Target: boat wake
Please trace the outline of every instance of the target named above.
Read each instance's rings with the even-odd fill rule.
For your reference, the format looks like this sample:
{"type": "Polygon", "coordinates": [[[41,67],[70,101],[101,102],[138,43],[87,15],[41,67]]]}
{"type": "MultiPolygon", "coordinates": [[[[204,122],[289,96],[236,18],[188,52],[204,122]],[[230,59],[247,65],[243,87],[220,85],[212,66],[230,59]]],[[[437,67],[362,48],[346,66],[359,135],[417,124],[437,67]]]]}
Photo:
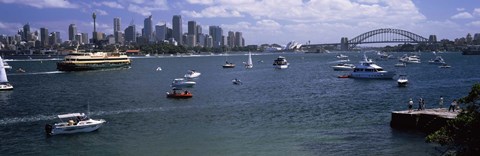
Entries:
{"type": "Polygon", "coordinates": [[[48,71],[46,72],[40,72],[24,73],[12,73],[7,75],[41,75],[54,74],[67,73],[63,71],[48,71]]]}

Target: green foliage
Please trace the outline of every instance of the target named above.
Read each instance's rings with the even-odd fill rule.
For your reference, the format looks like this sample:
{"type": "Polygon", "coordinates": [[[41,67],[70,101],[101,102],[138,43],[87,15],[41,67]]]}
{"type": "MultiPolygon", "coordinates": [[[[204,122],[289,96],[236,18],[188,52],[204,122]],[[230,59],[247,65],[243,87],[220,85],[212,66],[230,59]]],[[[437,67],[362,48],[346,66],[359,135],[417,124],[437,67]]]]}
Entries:
{"type": "Polygon", "coordinates": [[[470,92],[467,96],[460,99],[459,102],[467,104],[467,108],[463,110],[455,119],[448,122],[447,125],[436,132],[427,136],[427,142],[435,142],[440,144],[440,145],[449,147],[449,149],[453,149],[459,155],[474,155],[480,153],[480,114],[478,102],[480,98],[480,84],[475,84],[472,88],[470,92]]]}

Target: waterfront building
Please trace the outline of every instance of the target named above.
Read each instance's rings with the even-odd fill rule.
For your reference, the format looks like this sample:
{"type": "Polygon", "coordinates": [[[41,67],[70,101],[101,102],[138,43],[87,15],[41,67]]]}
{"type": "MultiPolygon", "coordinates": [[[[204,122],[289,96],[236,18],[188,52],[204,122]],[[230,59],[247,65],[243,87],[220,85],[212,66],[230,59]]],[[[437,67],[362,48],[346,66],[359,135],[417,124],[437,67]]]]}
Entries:
{"type": "Polygon", "coordinates": [[[75,39],[75,35],[77,35],[77,28],[75,24],[70,24],[69,26],[69,30],[68,35],[69,33],[69,39],[70,41],[74,41],[75,39]]]}
{"type": "Polygon", "coordinates": [[[56,45],[58,40],[57,37],[58,37],[56,32],[51,32],[49,38],[49,45],[53,45],[52,46],[56,45]]]}
{"type": "Polygon", "coordinates": [[[222,46],[223,38],[222,40],[223,32],[223,31],[221,27],[217,26],[210,26],[209,29],[209,35],[211,36],[212,40],[212,47],[214,48],[218,48],[222,46]]]}
{"type": "Polygon", "coordinates": [[[144,20],[143,36],[145,36],[145,38],[147,41],[148,42],[152,42],[154,41],[153,36],[153,30],[152,19],[152,15],[149,16],[149,17],[144,20]]]}
{"type": "Polygon", "coordinates": [[[242,35],[242,32],[235,32],[235,47],[244,47],[244,39],[242,35]]]}
{"type": "Polygon", "coordinates": [[[179,45],[183,45],[183,40],[182,35],[183,37],[182,24],[182,20],[181,15],[174,15],[172,21],[172,30],[173,28],[172,36],[179,45]]]}
{"type": "Polygon", "coordinates": [[[198,34],[197,37],[198,37],[197,40],[197,46],[204,47],[205,47],[205,35],[203,34],[198,34]]]}
{"type": "Polygon", "coordinates": [[[41,46],[45,47],[49,45],[48,42],[49,44],[49,36],[48,29],[46,28],[40,28],[40,32],[41,46]]]}
{"type": "Polygon", "coordinates": [[[189,47],[195,47],[197,42],[196,40],[197,36],[197,26],[196,21],[188,21],[188,36],[187,38],[189,39],[188,44],[189,47]]]}
{"type": "Polygon", "coordinates": [[[81,33],[81,39],[83,44],[88,44],[89,42],[88,41],[89,37],[88,39],[88,33],[81,33]]]}
{"type": "Polygon", "coordinates": [[[162,24],[164,25],[157,25],[155,26],[155,30],[156,36],[155,34],[156,41],[160,43],[164,41],[165,40],[166,40],[167,29],[166,24],[162,24]]]}
{"type": "Polygon", "coordinates": [[[480,45],[480,33],[475,33],[473,39],[473,44],[478,45],[480,45]]]}
{"type": "Polygon", "coordinates": [[[229,31],[228,33],[227,40],[227,46],[231,48],[234,47],[236,42],[235,41],[236,37],[235,39],[235,33],[233,31],[229,31]]]}
{"type": "MultiPolygon", "coordinates": [[[[197,37],[196,35],[197,43],[197,44],[202,43],[204,43],[204,41],[200,39],[203,34],[202,33],[202,29],[201,25],[197,25],[196,28],[196,33],[197,37]]],[[[199,45],[203,46],[205,45],[201,44],[199,45]]]]}
{"type": "Polygon", "coordinates": [[[137,38],[136,33],[135,25],[131,25],[129,26],[124,30],[125,38],[125,42],[130,43],[136,43],[137,40],[135,39],[137,38]]]}
{"type": "Polygon", "coordinates": [[[121,30],[120,23],[121,21],[119,17],[115,17],[117,18],[114,18],[113,23],[114,32],[112,33],[114,33],[115,43],[122,43],[124,42],[119,40],[121,40],[120,37],[121,37],[119,33],[120,32],[121,34],[121,30]]]}
{"type": "Polygon", "coordinates": [[[205,43],[205,47],[212,48],[213,46],[213,38],[209,35],[206,34],[205,37],[205,41],[204,41],[205,43]]]}

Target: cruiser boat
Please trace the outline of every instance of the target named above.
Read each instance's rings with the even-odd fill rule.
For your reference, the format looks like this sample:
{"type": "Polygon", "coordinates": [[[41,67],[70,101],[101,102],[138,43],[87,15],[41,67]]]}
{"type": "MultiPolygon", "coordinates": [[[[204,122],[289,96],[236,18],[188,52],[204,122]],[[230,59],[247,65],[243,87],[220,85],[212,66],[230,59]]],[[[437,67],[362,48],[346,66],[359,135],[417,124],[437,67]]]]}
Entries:
{"type": "Polygon", "coordinates": [[[413,55],[409,56],[405,54],[405,55],[400,58],[399,61],[407,63],[421,63],[420,59],[417,55],[413,55]]]}
{"type": "Polygon", "coordinates": [[[355,66],[354,70],[353,71],[349,76],[351,78],[358,78],[377,79],[392,79],[395,74],[394,72],[391,72],[383,70],[383,68],[368,60],[366,56],[364,54],[364,61],[361,61],[359,65],[355,66]]]}
{"type": "Polygon", "coordinates": [[[175,79],[174,79],[171,85],[171,87],[181,88],[188,87],[192,87],[197,83],[193,81],[186,80],[183,78],[177,78],[175,79]]]}
{"type": "Polygon", "coordinates": [[[113,68],[130,68],[131,62],[127,55],[116,52],[110,53],[103,52],[87,53],[83,53],[75,52],[70,54],[65,57],[63,61],[57,63],[57,69],[60,71],[78,71],[93,70],[113,68]]]}
{"type": "Polygon", "coordinates": [[[181,90],[182,89],[173,88],[173,89],[172,93],[166,92],[166,97],[169,98],[182,99],[191,98],[193,97],[192,93],[186,90],[185,91],[181,91],[181,90]],[[180,91],[181,92],[178,92],[176,91],[180,91]]]}
{"type": "Polygon", "coordinates": [[[440,56],[436,56],[435,58],[430,60],[429,63],[432,64],[445,64],[445,63],[444,59],[440,56]]]}
{"type": "Polygon", "coordinates": [[[194,70],[190,70],[187,72],[188,73],[184,75],[184,78],[191,79],[199,77],[201,74],[201,73],[194,70]]]}
{"type": "Polygon", "coordinates": [[[286,59],[285,57],[281,56],[280,56],[275,60],[274,61],[273,66],[278,69],[284,69],[288,68],[289,64],[286,59]]]}
{"type": "Polygon", "coordinates": [[[397,83],[399,87],[403,87],[407,86],[408,82],[407,76],[405,75],[399,75],[399,77],[397,81],[397,83]]]}
{"type": "Polygon", "coordinates": [[[8,81],[5,68],[3,59],[0,56],[0,91],[3,90],[12,90],[13,88],[13,87],[8,81]]]}
{"type": "Polygon", "coordinates": [[[340,59],[344,59],[349,57],[346,55],[340,54],[336,56],[336,58],[340,59]]]}
{"type": "Polygon", "coordinates": [[[334,69],[332,70],[339,71],[349,71],[354,69],[355,67],[355,65],[351,64],[341,63],[334,66],[330,66],[334,69]]]}
{"type": "Polygon", "coordinates": [[[61,122],[51,125],[49,124],[45,125],[45,130],[47,134],[47,135],[68,134],[84,132],[91,132],[96,130],[100,128],[106,121],[103,119],[91,119],[87,117],[84,113],[69,113],[71,114],[66,114],[58,115],[58,119],[59,118],[61,122]]]}

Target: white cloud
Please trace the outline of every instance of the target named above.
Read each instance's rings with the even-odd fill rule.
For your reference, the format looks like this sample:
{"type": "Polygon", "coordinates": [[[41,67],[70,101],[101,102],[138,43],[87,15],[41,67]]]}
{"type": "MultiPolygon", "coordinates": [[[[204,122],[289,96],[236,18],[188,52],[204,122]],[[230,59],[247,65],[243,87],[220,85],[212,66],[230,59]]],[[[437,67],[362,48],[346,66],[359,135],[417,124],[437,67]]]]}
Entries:
{"type": "Polygon", "coordinates": [[[467,12],[462,12],[460,13],[459,13],[455,15],[452,16],[451,19],[469,19],[474,17],[469,13],[467,12]]]}
{"type": "Polygon", "coordinates": [[[106,6],[111,8],[122,9],[124,8],[122,5],[116,2],[110,1],[105,1],[101,3],[106,6]]]}
{"type": "Polygon", "coordinates": [[[187,0],[188,3],[193,4],[199,4],[208,5],[213,4],[213,0],[187,0]]]}
{"type": "Polygon", "coordinates": [[[1,22],[0,20],[0,34],[8,34],[6,35],[14,34],[17,32],[15,31],[22,27],[22,24],[18,23],[1,22]]]}
{"type": "Polygon", "coordinates": [[[131,0],[129,1],[136,3],[134,4],[129,4],[127,10],[131,12],[136,13],[141,15],[146,16],[152,15],[152,11],[167,10],[169,9],[166,0],[155,0],[151,1],[135,0],[131,0]]]}
{"type": "Polygon", "coordinates": [[[69,1],[63,0],[0,0],[0,2],[5,3],[14,3],[18,4],[27,5],[33,7],[42,9],[43,8],[78,8],[79,6],[75,4],[70,3],[69,1]]]}
{"type": "Polygon", "coordinates": [[[473,15],[477,15],[480,16],[480,8],[475,8],[473,12],[473,15]]]}
{"type": "Polygon", "coordinates": [[[109,14],[105,11],[100,9],[96,9],[95,11],[97,14],[98,15],[107,15],[109,14]]]}
{"type": "Polygon", "coordinates": [[[457,11],[465,11],[465,8],[456,8],[457,11]]]}
{"type": "Polygon", "coordinates": [[[468,23],[467,26],[471,26],[480,27],[480,21],[475,21],[468,23]]]}
{"type": "Polygon", "coordinates": [[[205,17],[209,18],[214,17],[243,17],[239,11],[234,10],[226,9],[222,7],[208,7],[200,12],[192,11],[186,11],[184,10],[180,12],[183,14],[192,17],[200,18],[205,17]]]}

